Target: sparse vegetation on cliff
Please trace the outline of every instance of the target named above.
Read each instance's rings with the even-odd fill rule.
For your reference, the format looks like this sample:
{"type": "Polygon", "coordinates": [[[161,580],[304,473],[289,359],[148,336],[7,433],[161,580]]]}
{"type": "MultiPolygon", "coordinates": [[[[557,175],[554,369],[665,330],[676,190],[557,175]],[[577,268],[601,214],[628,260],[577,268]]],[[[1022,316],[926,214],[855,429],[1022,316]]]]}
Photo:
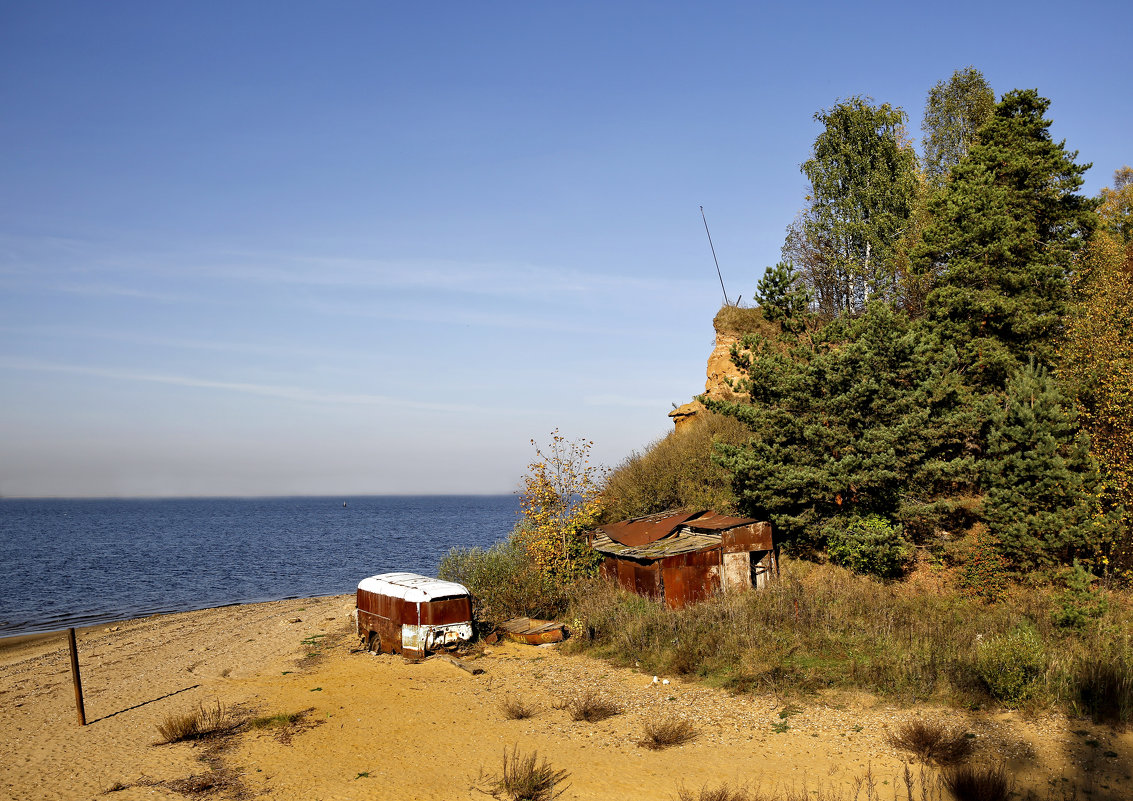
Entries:
{"type": "Polygon", "coordinates": [[[679,507],[715,510],[724,513],[733,512],[737,505],[731,486],[731,475],[711,458],[717,444],[738,445],[746,441],[750,433],[738,420],[704,411],[678,429],[625,459],[608,477],[604,485],[605,503],[601,520],[611,522],[679,507]]]}

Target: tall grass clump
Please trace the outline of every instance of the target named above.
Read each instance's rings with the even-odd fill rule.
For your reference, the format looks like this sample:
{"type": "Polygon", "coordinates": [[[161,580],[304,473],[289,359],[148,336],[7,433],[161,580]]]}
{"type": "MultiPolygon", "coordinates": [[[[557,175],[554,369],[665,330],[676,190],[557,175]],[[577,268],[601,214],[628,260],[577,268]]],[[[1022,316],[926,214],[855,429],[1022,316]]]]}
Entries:
{"type": "Polygon", "coordinates": [[[168,715],[157,727],[161,745],[190,740],[200,739],[229,730],[235,725],[229,718],[218,700],[214,706],[206,706],[202,703],[188,712],[168,715]]]}
{"type": "Polygon", "coordinates": [[[966,765],[950,769],[944,776],[944,784],[957,801],[1007,801],[1012,792],[1013,785],[1003,766],[991,767],[976,767],[966,765]]]}
{"type": "Polygon", "coordinates": [[[1091,632],[1086,636],[1063,639],[1070,644],[1052,658],[1047,683],[1047,692],[1052,696],[1066,699],[1072,712],[1089,717],[1095,722],[1119,726],[1133,725],[1133,630],[1125,620],[1125,628],[1118,630],[1109,627],[1091,632]]]}
{"type": "Polygon", "coordinates": [[[888,735],[887,740],[891,745],[912,752],[924,762],[940,765],[953,765],[964,761],[973,752],[973,740],[961,729],[957,729],[937,720],[916,719],[903,723],[888,735]]]}
{"type": "Polygon", "coordinates": [[[469,589],[476,604],[476,616],[480,619],[493,622],[500,622],[517,616],[544,617],[555,617],[565,609],[567,600],[565,593],[545,577],[522,546],[513,539],[498,543],[487,549],[454,547],[442,558],[437,575],[442,579],[461,583],[469,589]]]}
{"type": "Polygon", "coordinates": [[[621,713],[622,709],[618,704],[608,699],[604,699],[591,689],[565,703],[565,708],[573,721],[580,722],[584,721],[592,723],[602,721],[621,713]]]}
{"type": "Polygon", "coordinates": [[[647,720],[644,726],[643,738],[637,743],[642,747],[652,750],[658,750],[687,743],[699,736],[696,728],[690,723],[683,719],[672,717],[658,720],[647,720]]]}
{"type": "Polygon", "coordinates": [[[485,777],[481,776],[481,780],[486,786],[486,792],[497,798],[507,799],[511,801],[550,801],[562,795],[570,785],[564,783],[570,774],[565,770],[557,770],[545,759],[539,760],[537,751],[523,757],[516,748],[505,750],[501,773],[485,777]]]}
{"type": "Polygon", "coordinates": [[[500,707],[505,717],[510,720],[523,720],[533,717],[535,713],[535,707],[530,704],[520,697],[513,697],[508,694],[501,703],[500,707]]]}
{"type": "Polygon", "coordinates": [[[716,442],[737,445],[747,441],[751,433],[739,420],[703,410],[688,423],[627,458],[607,477],[604,489],[607,501],[603,511],[603,521],[610,522],[646,515],[672,508],[711,509],[720,512],[735,511],[736,500],[732,491],[730,474],[712,460],[716,442]]]}
{"type": "Polygon", "coordinates": [[[993,697],[1010,706],[1016,706],[1029,698],[1037,681],[1046,670],[1046,657],[1042,641],[1033,626],[1024,624],[1007,633],[980,642],[977,648],[977,669],[980,677],[993,697]]]}

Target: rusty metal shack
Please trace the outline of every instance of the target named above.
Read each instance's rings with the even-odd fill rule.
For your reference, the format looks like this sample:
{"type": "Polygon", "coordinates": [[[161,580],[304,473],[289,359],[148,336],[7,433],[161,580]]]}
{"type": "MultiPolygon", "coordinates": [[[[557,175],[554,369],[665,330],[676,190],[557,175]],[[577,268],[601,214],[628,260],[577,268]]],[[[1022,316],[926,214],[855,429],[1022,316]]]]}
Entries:
{"type": "Polygon", "coordinates": [[[600,569],[601,575],[615,581],[625,589],[649,597],[663,599],[670,608],[676,609],[703,600],[717,592],[764,587],[771,576],[778,574],[778,560],[770,522],[727,516],[708,511],[670,510],[599,527],[589,534],[591,546],[605,556],[600,569]]]}

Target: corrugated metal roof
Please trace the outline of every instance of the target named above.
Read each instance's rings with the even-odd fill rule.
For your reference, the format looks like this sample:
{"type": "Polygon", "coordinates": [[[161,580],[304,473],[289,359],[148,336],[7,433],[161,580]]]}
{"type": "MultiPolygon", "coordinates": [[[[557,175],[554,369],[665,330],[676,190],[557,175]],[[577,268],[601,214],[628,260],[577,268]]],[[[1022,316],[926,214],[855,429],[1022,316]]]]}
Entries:
{"type": "Polygon", "coordinates": [[[596,535],[593,544],[594,549],[607,554],[619,557],[653,561],[681,554],[713,548],[721,545],[722,538],[720,534],[703,534],[683,532],[635,547],[620,543],[601,533],[596,535]]]}
{"type": "Polygon", "coordinates": [[[698,513],[684,509],[677,509],[607,525],[600,526],[596,529],[612,540],[625,546],[634,547],[646,545],[669,535],[683,523],[698,513]]]}
{"type": "Polygon", "coordinates": [[[687,524],[690,528],[720,531],[731,528],[748,525],[760,522],[754,519],[727,516],[711,512],[702,512],[701,516],[688,519],[687,524]]]}

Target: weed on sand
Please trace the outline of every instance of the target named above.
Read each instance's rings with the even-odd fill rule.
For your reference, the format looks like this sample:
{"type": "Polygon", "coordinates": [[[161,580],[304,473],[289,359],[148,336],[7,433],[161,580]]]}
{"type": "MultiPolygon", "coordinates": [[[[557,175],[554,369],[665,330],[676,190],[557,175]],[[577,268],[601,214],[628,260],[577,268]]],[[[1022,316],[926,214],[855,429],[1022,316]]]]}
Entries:
{"type": "Polygon", "coordinates": [[[200,739],[233,730],[241,722],[231,718],[225,711],[218,700],[214,706],[206,706],[202,703],[188,712],[169,715],[157,727],[160,738],[159,744],[169,744],[183,741],[200,739]]]}
{"type": "Polygon", "coordinates": [[[965,765],[949,770],[944,777],[944,784],[953,795],[957,801],[1007,801],[1013,790],[1012,783],[1003,766],[991,767],[974,767],[965,765]]]}
{"type": "Polygon", "coordinates": [[[913,753],[924,762],[944,766],[959,764],[970,756],[974,748],[974,741],[964,730],[950,726],[942,721],[917,718],[901,724],[886,736],[890,745],[913,753]]]}
{"type": "Polygon", "coordinates": [[[525,756],[520,754],[517,746],[504,752],[502,767],[500,773],[485,776],[482,771],[476,782],[478,788],[497,798],[513,801],[550,801],[562,795],[570,786],[565,781],[570,775],[568,771],[555,769],[545,758],[540,762],[537,751],[525,756]]]}
{"type": "Polygon", "coordinates": [[[621,713],[621,707],[614,702],[603,698],[593,691],[589,691],[568,702],[565,707],[573,721],[583,721],[592,723],[602,721],[621,713]]]}
{"type": "Polygon", "coordinates": [[[696,728],[686,720],[678,718],[668,718],[656,721],[650,720],[645,723],[643,738],[637,743],[642,747],[652,750],[659,750],[673,746],[682,745],[695,739],[698,735],[696,728]]]}
{"type": "Polygon", "coordinates": [[[302,720],[307,711],[298,711],[300,712],[280,713],[255,717],[248,721],[248,727],[251,729],[281,728],[293,725],[302,720]]]}
{"type": "Polygon", "coordinates": [[[535,713],[535,707],[529,704],[520,697],[514,697],[509,695],[503,699],[500,705],[505,718],[512,720],[523,720],[533,717],[535,713]]]}

